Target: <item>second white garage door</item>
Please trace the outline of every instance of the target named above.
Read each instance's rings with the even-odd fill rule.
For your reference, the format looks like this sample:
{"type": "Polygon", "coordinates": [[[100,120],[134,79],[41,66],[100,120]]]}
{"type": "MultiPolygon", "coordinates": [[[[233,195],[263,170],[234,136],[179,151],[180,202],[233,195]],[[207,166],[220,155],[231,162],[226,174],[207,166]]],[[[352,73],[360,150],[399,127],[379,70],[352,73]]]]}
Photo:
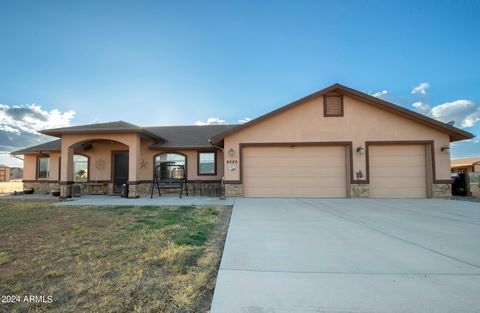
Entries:
{"type": "Polygon", "coordinates": [[[370,197],[375,198],[425,198],[427,193],[426,182],[426,170],[425,145],[386,145],[384,146],[369,146],[369,153],[370,179],[370,197]]]}
{"type": "Polygon", "coordinates": [[[244,195],[248,197],[324,197],[341,198],[346,197],[346,166],[345,147],[341,146],[327,147],[300,147],[246,147],[243,151],[243,173],[244,195]]]}

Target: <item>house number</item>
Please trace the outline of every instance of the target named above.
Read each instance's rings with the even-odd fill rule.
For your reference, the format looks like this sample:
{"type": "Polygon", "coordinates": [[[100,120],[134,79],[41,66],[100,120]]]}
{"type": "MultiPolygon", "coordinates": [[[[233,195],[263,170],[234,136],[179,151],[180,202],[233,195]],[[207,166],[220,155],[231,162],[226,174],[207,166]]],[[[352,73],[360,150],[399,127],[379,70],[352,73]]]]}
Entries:
{"type": "Polygon", "coordinates": [[[227,160],[227,165],[229,170],[231,171],[235,171],[236,169],[236,168],[238,161],[236,160],[227,160]]]}

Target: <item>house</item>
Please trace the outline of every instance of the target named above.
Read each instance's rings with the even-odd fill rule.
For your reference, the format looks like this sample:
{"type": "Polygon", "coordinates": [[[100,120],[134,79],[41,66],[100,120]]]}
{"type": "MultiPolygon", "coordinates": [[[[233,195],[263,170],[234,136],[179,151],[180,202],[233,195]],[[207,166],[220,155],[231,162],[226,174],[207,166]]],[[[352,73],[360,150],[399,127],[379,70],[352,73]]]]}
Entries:
{"type": "Polygon", "coordinates": [[[480,158],[464,158],[460,159],[455,159],[451,160],[451,172],[454,173],[463,173],[480,172],[480,158]]]}
{"type": "Polygon", "coordinates": [[[10,181],[11,172],[11,168],[8,166],[4,165],[0,165],[0,182],[6,182],[10,181]]]}
{"type": "Polygon", "coordinates": [[[178,175],[178,171],[169,170],[169,164],[183,166],[187,180],[207,184],[224,180],[226,196],[263,197],[331,197],[412,198],[449,197],[451,193],[449,142],[473,138],[470,133],[339,84],[335,84],[241,125],[177,126],[140,127],[123,121],[44,130],[42,134],[58,137],[58,140],[12,152],[16,155],[24,155],[24,185],[47,190],[59,185],[64,195],[70,192],[72,184],[86,182],[102,182],[108,185],[108,192],[115,193],[123,183],[129,183],[131,196],[148,194],[155,166],[164,164],[167,169],[160,174],[165,178],[178,175]]]}

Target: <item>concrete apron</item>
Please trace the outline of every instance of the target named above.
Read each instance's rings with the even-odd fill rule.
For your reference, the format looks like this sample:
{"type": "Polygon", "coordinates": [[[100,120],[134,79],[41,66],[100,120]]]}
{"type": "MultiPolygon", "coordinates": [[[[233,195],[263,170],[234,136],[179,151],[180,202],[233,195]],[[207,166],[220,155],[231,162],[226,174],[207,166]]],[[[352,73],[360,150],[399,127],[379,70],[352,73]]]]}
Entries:
{"type": "Polygon", "coordinates": [[[443,200],[299,199],[237,199],[234,206],[223,256],[217,280],[211,313],[363,312],[404,312],[441,313],[478,312],[480,307],[480,209],[479,203],[443,200]]]}

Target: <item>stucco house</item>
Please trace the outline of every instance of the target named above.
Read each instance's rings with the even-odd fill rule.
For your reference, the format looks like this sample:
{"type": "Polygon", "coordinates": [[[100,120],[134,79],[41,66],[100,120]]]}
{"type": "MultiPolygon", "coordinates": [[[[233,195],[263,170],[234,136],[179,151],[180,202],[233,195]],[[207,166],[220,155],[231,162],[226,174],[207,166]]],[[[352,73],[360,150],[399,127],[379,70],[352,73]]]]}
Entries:
{"type": "Polygon", "coordinates": [[[11,168],[8,166],[1,164],[0,167],[0,182],[6,182],[10,181],[11,177],[11,168]]]}
{"type": "Polygon", "coordinates": [[[452,173],[463,173],[480,172],[480,158],[463,158],[459,159],[455,159],[451,160],[451,169],[452,173]]]}
{"type": "MultiPolygon", "coordinates": [[[[68,194],[71,184],[93,181],[107,184],[109,193],[118,192],[121,183],[129,183],[131,197],[149,192],[155,166],[164,162],[184,165],[186,180],[207,183],[224,180],[226,196],[263,197],[329,197],[414,198],[449,197],[451,191],[449,142],[473,138],[470,133],[339,84],[335,84],[241,125],[175,126],[141,127],[124,122],[116,122],[43,130],[42,134],[58,137],[55,141],[13,152],[16,155],[24,155],[24,187],[48,190],[60,184],[63,195],[68,194]]],[[[175,175],[168,171],[161,175],[175,175]]]]}

